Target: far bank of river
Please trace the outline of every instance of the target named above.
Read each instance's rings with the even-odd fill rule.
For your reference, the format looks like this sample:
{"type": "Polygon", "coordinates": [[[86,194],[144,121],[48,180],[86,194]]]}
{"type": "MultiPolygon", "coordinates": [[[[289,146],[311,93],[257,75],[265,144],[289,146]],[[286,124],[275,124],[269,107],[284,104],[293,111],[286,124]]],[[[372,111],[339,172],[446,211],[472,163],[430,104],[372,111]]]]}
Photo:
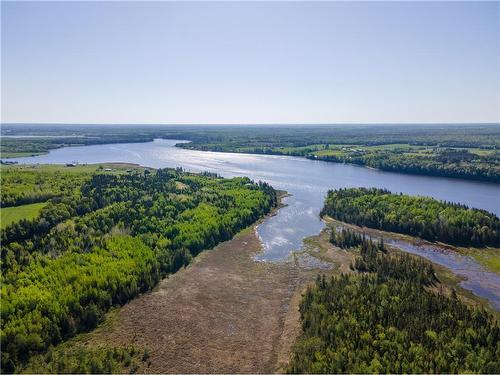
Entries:
{"type": "MultiPolygon", "coordinates": [[[[288,191],[291,195],[284,199],[285,207],[258,227],[258,234],[263,246],[264,252],[257,259],[271,261],[285,261],[292,251],[300,249],[304,238],[317,234],[324,226],[318,215],[322,207],[324,198],[329,189],[364,186],[386,188],[394,192],[401,192],[406,194],[430,196],[442,200],[462,203],[472,207],[483,208],[500,216],[500,186],[495,184],[436,177],[409,175],[381,171],[358,166],[324,162],[295,157],[266,155],[220,153],[189,150],[175,147],[176,143],[185,142],[178,140],[157,140],[147,143],[108,144],[56,149],[44,155],[11,159],[20,163],[44,163],[63,164],[72,162],[87,163],[121,162],[134,163],[155,168],[168,167],[178,167],[195,172],[206,171],[213,172],[225,177],[247,176],[256,181],[260,180],[268,182],[277,189],[288,191]]],[[[423,250],[420,255],[449,268],[458,275],[466,269],[468,279],[462,286],[489,300],[500,310],[500,276],[488,271],[470,257],[465,256],[458,262],[450,261],[451,254],[436,256],[434,251],[423,250]]]]}

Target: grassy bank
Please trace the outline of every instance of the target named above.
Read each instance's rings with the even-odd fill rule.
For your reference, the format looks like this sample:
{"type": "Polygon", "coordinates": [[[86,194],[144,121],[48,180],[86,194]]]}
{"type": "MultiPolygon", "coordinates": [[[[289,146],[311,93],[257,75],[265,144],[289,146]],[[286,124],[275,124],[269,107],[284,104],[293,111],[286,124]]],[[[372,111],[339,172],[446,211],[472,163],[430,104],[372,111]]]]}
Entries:
{"type": "Polygon", "coordinates": [[[498,248],[477,249],[473,248],[466,249],[466,254],[472,257],[479,263],[485,266],[489,270],[498,274],[500,274],[500,249],[498,248]]]}
{"type": "Polygon", "coordinates": [[[47,204],[43,202],[41,203],[37,203],[24,205],[13,207],[5,207],[0,209],[0,215],[1,227],[2,229],[13,223],[17,222],[23,219],[30,220],[36,218],[43,207],[47,204]]]}

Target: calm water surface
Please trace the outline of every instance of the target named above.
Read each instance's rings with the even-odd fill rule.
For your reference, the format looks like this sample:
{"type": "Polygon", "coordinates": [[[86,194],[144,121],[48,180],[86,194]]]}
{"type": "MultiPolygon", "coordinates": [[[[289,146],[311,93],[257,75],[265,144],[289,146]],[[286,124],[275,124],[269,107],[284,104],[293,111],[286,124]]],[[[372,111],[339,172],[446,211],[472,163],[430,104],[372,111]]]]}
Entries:
{"type": "MultiPolygon", "coordinates": [[[[52,151],[48,154],[34,157],[11,159],[23,163],[50,163],[61,164],[74,161],[82,163],[122,162],[135,163],[152,167],[180,167],[193,172],[208,171],[217,173],[224,177],[247,176],[256,181],[260,180],[268,182],[275,188],[288,191],[291,195],[283,201],[288,205],[279,211],[277,215],[268,219],[258,227],[258,234],[262,242],[264,251],[257,259],[277,261],[286,260],[292,251],[300,249],[303,238],[318,233],[324,226],[318,215],[322,207],[326,192],[330,189],[361,186],[386,188],[394,192],[428,196],[443,200],[463,203],[472,207],[483,208],[500,216],[500,186],[496,184],[442,178],[397,174],[357,166],[317,161],[294,157],[207,152],[187,150],[174,147],[175,144],[184,141],[168,140],[157,140],[149,143],[114,144],[63,148],[52,151]]],[[[403,250],[416,253],[451,269],[456,273],[468,278],[462,286],[491,301],[496,308],[500,309],[500,276],[487,271],[471,258],[436,249],[415,247],[402,241],[398,246],[403,250]]]]}

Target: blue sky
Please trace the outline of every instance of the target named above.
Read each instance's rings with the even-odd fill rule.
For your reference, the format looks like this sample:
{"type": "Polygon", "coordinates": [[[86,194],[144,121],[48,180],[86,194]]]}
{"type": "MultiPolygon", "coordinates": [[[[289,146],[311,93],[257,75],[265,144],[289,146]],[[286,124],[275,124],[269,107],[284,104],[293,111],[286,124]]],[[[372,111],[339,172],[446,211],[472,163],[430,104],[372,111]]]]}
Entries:
{"type": "Polygon", "coordinates": [[[157,2],[145,3],[123,2],[56,2],[50,3],[2,2],[2,122],[135,123],[301,123],[500,122],[500,2],[417,3],[264,2],[198,3],[157,2]]]}

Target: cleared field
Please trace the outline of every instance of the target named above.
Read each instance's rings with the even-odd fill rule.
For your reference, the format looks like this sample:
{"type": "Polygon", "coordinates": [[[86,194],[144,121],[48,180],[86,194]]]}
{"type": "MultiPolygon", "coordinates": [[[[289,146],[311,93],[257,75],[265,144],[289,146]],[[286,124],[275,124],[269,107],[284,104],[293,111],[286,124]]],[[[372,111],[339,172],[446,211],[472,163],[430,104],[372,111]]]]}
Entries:
{"type": "Polygon", "coordinates": [[[485,266],[490,270],[500,275],[500,249],[496,248],[487,248],[485,249],[466,249],[467,254],[471,255],[474,259],[485,266]]]}
{"type": "MultiPolygon", "coordinates": [[[[111,315],[106,322],[93,332],[79,337],[68,345],[104,346],[108,347],[133,345],[141,350],[147,349],[150,354],[148,361],[139,367],[138,373],[270,373],[276,371],[280,359],[286,358],[299,326],[296,305],[291,309],[290,304],[297,304],[300,298],[293,299],[305,276],[300,274],[298,267],[288,264],[277,264],[253,261],[253,256],[260,248],[260,243],[253,230],[246,230],[230,241],[200,255],[193,264],[162,281],[156,289],[135,299],[111,315]],[[294,314],[293,319],[286,319],[290,312],[294,314]]],[[[314,280],[312,272],[308,279],[314,280]]]]}
{"type": "Polygon", "coordinates": [[[40,211],[47,203],[43,202],[41,203],[37,203],[24,205],[13,207],[0,208],[1,226],[2,229],[13,223],[17,222],[23,219],[31,220],[37,217],[40,211]]]}

